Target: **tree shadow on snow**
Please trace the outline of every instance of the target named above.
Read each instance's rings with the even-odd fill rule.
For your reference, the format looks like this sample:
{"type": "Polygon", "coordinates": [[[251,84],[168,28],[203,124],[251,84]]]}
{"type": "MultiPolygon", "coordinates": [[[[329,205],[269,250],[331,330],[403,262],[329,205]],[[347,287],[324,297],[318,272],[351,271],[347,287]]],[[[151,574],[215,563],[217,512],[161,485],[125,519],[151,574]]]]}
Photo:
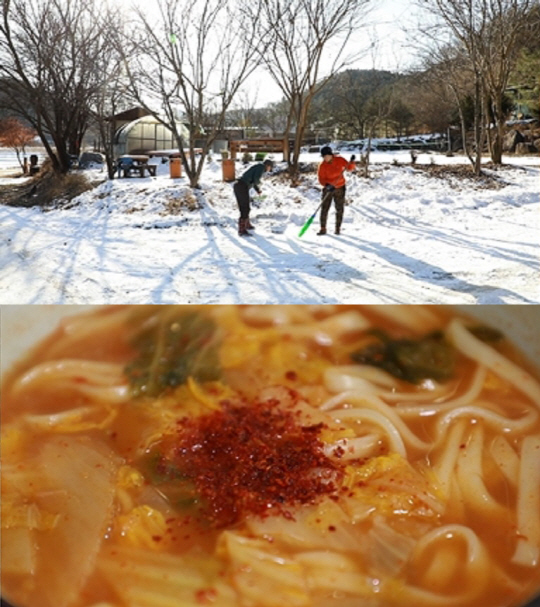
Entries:
{"type": "Polygon", "coordinates": [[[341,297],[328,297],[323,294],[309,282],[309,277],[322,278],[330,282],[336,282],[341,286],[349,284],[353,286],[365,282],[367,277],[365,273],[353,266],[336,259],[328,247],[322,255],[319,250],[316,255],[308,252],[293,239],[287,240],[282,246],[278,246],[271,240],[264,237],[255,237],[250,252],[253,262],[265,270],[268,281],[267,292],[273,296],[268,302],[274,303],[274,297],[281,303],[333,303],[337,304],[342,303],[341,297]]]}
{"type": "MultiPolygon", "coordinates": [[[[390,263],[397,266],[415,280],[446,289],[453,292],[466,294],[474,297],[476,304],[507,304],[506,298],[511,298],[524,304],[533,304],[538,302],[527,298],[518,293],[498,286],[475,284],[461,278],[439,267],[379,243],[371,243],[367,241],[359,241],[355,238],[347,237],[358,249],[367,253],[374,253],[384,260],[386,264],[390,263]]],[[[408,303],[411,299],[406,295],[400,303],[408,303]]],[[[416,297],[417,289],[414,289],[412,297],[416,297]]]]}
{"type": "Polygon", "coordinates": [[[427,222],[423,222],[416,217],[412,219],[394,210],[387,208],[382,203],[360,208],[351,208],[352,214],[358,214],[378,225],[388,225],[392,229],[408,232],[415,236],[424,237],[431,246],[436,246],[437,242],[459,248],[461,252],[465,249],[478,252],[489,257],[506,261],[521,263],[533,269],[540,270],[540,263],[537,252],[537,246],[527,243],[518,243],[511,241],[506,242],[492,238],[479,235],[473,235],[458,231],[454,227],[445,229],[444,223],[437,227],[427,222]],[[530,255],[516,248],[517,244],[521,249],[530,247],[532,251],[530,255]]]}
{"type": "MultiPolygon", "coordinates": [[[[38,215],[33,220],[21,219],[15,212],[8,218],[16,223],[10,227],[11,236],[8,245],[18,258],[23,259],[26,252],[29,271],[39,262],[40,270],[40,281],[38,282],[30,274],[28,286],[34,289],[24,303],[33,304],[41,303],[45,300],[49,303],[72,303],[74,299],[79,303],[107,303],[110,292],[114,292],[114,285],[109,289],[102,279],[97,281],[88,276],[81,282],[80,251],[86,247],[86,257],[99,260],[99,265],[103,266],[110,257],[110,214],[102,212],[89,213],[86,221],[70,222],[68,231],[62,223],[47,223],[38,215]],[[51,288],[55,290],[55,297],[51,299],[51,288]],[[43,246],[37,247],[36,242],[42,242],[43,246]],[[19,235],[24,231],[24,239],[19,235]],[[88,246],[93,251],[90,256],[88,246]]],[[[124,244],[120,238],[113,243],[120,248],[124,244]]],[[[13,272],[20,272],[20,268],[14,268],[13,272]]],[[[8,265],[4,270],[11,271],[8,265]]],[[[7,217],[5,208],[3,217],[7,217]]],[[[125,268],[119,268],[120,273],[125,268]]]]}
{"type": "MultiPolygon", "coordinates": [[[[280,241],[261,229],[248,237],[238,237],[235,219],[231,218],[227,225],[223,225],[223,217],[218,215],[208,206],[201,209],[201,222],[207,236],[201,240],[201,247],[188,258],[184,258],[170,271],[174,274],[190,272],[190,261],[198,259],[197,265],[201,268],[200,260],[204,257],[205,276],[200,276],[199,287],[204,290],[204,281],[213,276],[212,292],[202,298],[206,303],[221,302],[223,297],[230,303],[342,303],[338,297],[326,297],[310,282],[310,277],[322,278],[344,284],[365,281],[366,275],[356,268],[335,259],[331,254],[312,254],[301,248],[290,239],[280,241]],[[216,229],[226,239],[216,239],[216,229]],[[215,214],[220,221],[211,221],[215,214]],[[216,272],[220,273],[220,277],[215,277],[216,272]]],[[[154,292],[154,296],[171,285],[163,284],[154,292]]]]}

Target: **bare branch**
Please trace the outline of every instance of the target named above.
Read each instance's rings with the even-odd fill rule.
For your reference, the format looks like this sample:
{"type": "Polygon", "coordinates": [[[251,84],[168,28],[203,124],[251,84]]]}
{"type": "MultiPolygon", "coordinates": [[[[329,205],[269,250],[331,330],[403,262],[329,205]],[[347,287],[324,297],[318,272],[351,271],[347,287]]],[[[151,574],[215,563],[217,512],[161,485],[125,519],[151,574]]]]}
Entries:
{"type": "Polygon", "coordinates": [[[294,181],[298,170],[298,160],[303,137],[307,124],[309,107],[315,95],[326,83],[331,76],[358,57],[358,52],[353,55],[345,55],[345,49],[349,40],[363,25],[368,12],[369,0],[259,0],[252,3],[245,9],[246,17],[257,31],[260,39],[269,41],[261,55],[265,66],[283,93],[290,107],[285,136],[290,137],[294,128],[294,144],[292,156],[289,160],[289,171],[294,181]]]}
{"type": "Polygon", "coordinates": [[[186,172],[193,187],[197,187],[204,162],[217,135],[224,125],[226,113],[240,87],[260,60],[253,49],[257,42],[254,31],[238,37],[238,3],[234,0],[157,0],[157,14],[150,16],[146,12],[138,11],[137,41],[126,57],[134,97],[175,134],[186,172]],[[202,154],[197,157],[193,151],[197,140],[202,148],[202,154]],[[187,146],[191,150],[188,155],[183,151],[187,146]]]}
{"type": "Polygon", "coordinates": [[[475,168],[479,173],[483,144],[483,131],[488,135],[492,160],[497,163],[502,162],[502,147],[506,117],[503,101],[509,77],[515,65],[524,41],[533,34],[536,28],[530,26],[534,8],[538,9],[538,0],[429,0],[420,0],[418,4],[434,18],[434,26],[429,40],[440,56],[440,50],[449,45],[455,47],[462,59],[466,57],[467,67],[471,74],[474,85],[475,123],[475,145],[476,149],[475,168]],[[495,123],[494,135],[486,123],[491,120],[495,123]],[[441,33],[444,44],[440,45],[441,33]]]}
{"type": "Polygon", "coordinates": [[[111,44],[110,31],[114,21],[103,12],[96,12],[93,0],[36,0],[32,2],[21,0],[3,0],[4,13],[0,26],[0,77],[10,85],[2,88],[1,104],[14,113],[22,117],[36,129],[57,171],[66,172],[70,165],[70,154],[78,154],[81,141],[86,130],[96,95],[109,77],[109,71],[100,69],[100,59],[107,54],[111,44]]]}

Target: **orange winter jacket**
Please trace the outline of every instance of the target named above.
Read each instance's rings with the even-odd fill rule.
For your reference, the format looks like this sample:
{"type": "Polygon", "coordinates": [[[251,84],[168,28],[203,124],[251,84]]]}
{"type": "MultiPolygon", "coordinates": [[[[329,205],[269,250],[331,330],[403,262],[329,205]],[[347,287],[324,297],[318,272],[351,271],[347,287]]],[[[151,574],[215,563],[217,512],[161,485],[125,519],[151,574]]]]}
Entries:
{"type": "Polygon", "coordinates": [[[332,185],[337,188],[341,187],[345,185],[345,179],[343,175],[344,171],[347,170],[352,171],[355,167],[355,162],[349,162],[343,157],[334,155],[331,161],[329,162],[322,161],[318,170],[318,178],[321,185],[332,185]]]}

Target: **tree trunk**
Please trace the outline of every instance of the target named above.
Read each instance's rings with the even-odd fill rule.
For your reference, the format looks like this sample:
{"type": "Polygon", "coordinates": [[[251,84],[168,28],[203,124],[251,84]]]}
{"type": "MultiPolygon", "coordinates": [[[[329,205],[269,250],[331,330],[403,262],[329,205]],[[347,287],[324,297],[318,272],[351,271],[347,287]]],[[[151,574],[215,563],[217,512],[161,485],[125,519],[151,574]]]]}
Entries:
{"type": "Polygon", "coordinates": [[[481,172],[483,140],[484,128],[483,103],[482,101],[483,97],[481,93],[480,75],[475,73],[475,85],[474,108],[474,140],[475,146],[474,169],[475,176],[479,176],[481,172]]]}
{"type": "Polygon", "coordinates": [[[452,88],[452,92],[454,93],[460,119],[461,134],[463,145],[463,149],[465,154],[471,163],[471,165],[474,165],[474,161],[467,138],[467,126],[462,104],[460,102],[459,97],[456,90],[452,88]]]}
{"type": "Polygon", "coordinates": [[[498,165],[502,164],[503,145],[504,135],[505,118],[502,105],[502,98],[498,98],[494,110],[496,126],[496,133],[491,156],[492,162],[498,165]]]}

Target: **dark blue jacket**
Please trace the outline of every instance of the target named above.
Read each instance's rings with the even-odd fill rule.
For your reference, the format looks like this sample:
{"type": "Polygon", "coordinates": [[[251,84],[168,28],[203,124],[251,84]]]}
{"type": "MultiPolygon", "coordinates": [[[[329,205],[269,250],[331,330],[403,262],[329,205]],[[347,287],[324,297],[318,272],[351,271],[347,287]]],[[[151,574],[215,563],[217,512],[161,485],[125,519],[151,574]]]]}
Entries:
{"type": "Polygon", "coordinates": [[[260,194],[260,182],[263,175],[266,171],[266,166],[262,163],[258,163],[247,170],[238,180],[245,182],[249,187],[253,187],[260,194]]]}

